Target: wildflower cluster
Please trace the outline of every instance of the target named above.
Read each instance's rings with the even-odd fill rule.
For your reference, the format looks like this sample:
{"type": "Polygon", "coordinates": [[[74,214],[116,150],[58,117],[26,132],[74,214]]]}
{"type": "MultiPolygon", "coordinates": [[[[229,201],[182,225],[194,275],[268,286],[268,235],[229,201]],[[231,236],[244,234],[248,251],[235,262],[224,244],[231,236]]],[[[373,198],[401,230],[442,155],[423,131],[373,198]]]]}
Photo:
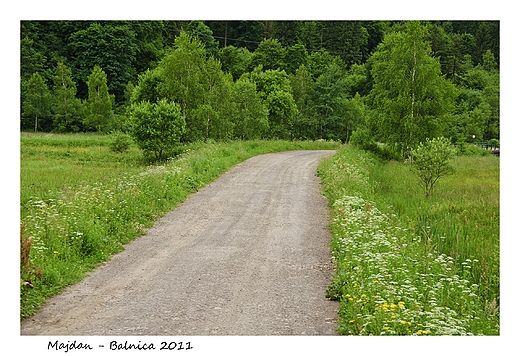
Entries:
{"type": "MultiPolygon", "coordinates": [[[[357,195],[343,195],[332,202],[333,214],[331,228],[333,233],[332,250],[335,267],[335,276],[327,291],[328,297],[340,301],[339,324],[341,334],[353,335],[472,335],[481,333],[481,324],[487,322],[486,317],[477,294],[479,286],[458,275],[453,258],[444,254],[439,254],[411,231],[402,227],[397,216],[383,213],[374,202],[357,195]]],[[[352,177],[358,177],[361,170],[351,161],[341,165],[341,170],[354,166],[352,177]]],[[[335,167],[320,173],[330,181],[339,168],[335,167]]],[[[464,266],[470,266],[474,261],[468,260],[464,266]]],[[[358,192],[367,191],[363,186],[358,192]]],[[[336,165],[341,161],[336,158],[336,165]]]]}
{"type": "MultiPolygon", "coordinates": [[[[119,177],[89,184],[66,188],[50,195],[56,197],[44,200],[34,197],[25,202],[22,208],[21,224],[31,239],[30,251],[27,251],[29,262],[44,272],[38,277],[30,270],[23,278],[31,282],[35,289],[21,288],[22,305],[31,303],[28,298],[44,291],[57,291],[60,287],[78,281],[85,273],[101,261],[107,260],[112,254],[121,250],[123,245],[143,233],[144,229],[152,224],[161,214],[170,209],[183,199],[201,183],[183,171],[182,162],[172,161],[163,166],[151,166],[137,174],[125,174],[119,177]]],[[[33,309],[28,307],[27,312],[33,309]]]]}

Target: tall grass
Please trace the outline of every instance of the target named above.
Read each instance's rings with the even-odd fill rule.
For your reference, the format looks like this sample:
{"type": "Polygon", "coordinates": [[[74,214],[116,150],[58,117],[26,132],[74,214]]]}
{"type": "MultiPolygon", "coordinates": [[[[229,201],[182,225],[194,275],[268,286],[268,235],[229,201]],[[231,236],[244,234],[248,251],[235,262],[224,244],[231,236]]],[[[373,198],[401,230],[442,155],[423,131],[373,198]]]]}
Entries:
{"type": "Polygon", "coordinates": [[[234,165],[257,154],[296,149],[333,149],[339,147],[336,143],[318,142],[255,141],[185,145],[179,148],[180,155],[160,164],[146,165],[140,153],[134,146],[124,153],[116,153],[109,150],[109,137],[93,135],[21,135],[21,274],[20,278],[21,298],[21,316],[25,317],[35,312],[40,304],[66,286],[81,280],[87,272],[122,249],[124,244],[141,235],[164,213],[174,208],[189,195],[219,176],[234,165]]]}
{"type": "Polygon", "coordinates": [[[457,173],[440,181],[430,198],[425,198],[417,179],[406,164],[394,162],[382,162],[370,153],[347,147],[320,165],[319,171],[324,187],[324,191],[333,208],[331,228],[333,233],[332,247],[336,268],[335,277],[329,288],[329,296],[340,301],[340,333],[356,335],[449,335],[499,334],[499,204],[499,160],[495,157],[457,157],[455,162],[457,173]]]}
{"type": "Polygon", "coordinates": [[[403,217],[409,228],[424,240],[433,245],[437,251],[453,257],[458,271],[469,277],[473,283],[478,283],[481,287],[481,296],[491,303],[499,303],[499,232],[500,228],[499,205],[499,159],[491,155],[484,156],[457,156],[453,163],[456,169],[456,174],[445,177],[438,182],[432,196],[426,200],[419,192],[416,177],[405,164],[379,162],[370,169],[373,184],[382,188],[374,192],[374,199],[385,203],[391,211],[403,217]]]}

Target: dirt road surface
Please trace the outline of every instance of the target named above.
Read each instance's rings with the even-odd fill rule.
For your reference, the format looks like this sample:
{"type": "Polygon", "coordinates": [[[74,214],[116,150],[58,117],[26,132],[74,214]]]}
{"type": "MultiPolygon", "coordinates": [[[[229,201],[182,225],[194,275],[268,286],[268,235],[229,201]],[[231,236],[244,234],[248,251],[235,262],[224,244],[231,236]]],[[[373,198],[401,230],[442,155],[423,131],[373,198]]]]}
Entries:
{"type": "Polygon", "coordinates": [[[21,335],[312,335],[335,335],[338,304],[325,298],[325,292],[331,276],[327,202],[319,192],[319,180],[315,175],[318,162],[333,151],[293,151],[256,156],[240,164],[189,198],[181,205],[158,221],[145,235],[126,245],[125,250],[97,269],[81,282],[69,287],[46,303],[39,313],[24,321],[21,326],[21,335]]]}

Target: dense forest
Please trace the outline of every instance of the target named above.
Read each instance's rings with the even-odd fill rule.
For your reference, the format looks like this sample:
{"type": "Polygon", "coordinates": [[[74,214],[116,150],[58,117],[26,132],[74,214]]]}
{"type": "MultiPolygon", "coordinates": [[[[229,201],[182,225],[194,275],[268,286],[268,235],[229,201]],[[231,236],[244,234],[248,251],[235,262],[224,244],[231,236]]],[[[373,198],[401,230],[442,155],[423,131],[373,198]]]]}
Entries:
{"type": "Polygon", "coordinates": [[[128,131],[132,118],[174,103],[183,121],[182,141],[266,138],[339,140],[361,143],[366,146],[385,144],[401,153],[428,137],[447,136],[455,143],[499,139],[499,80],[500,58],[498,21],[21,21],[21,130],[53,132],[128,131]]]}

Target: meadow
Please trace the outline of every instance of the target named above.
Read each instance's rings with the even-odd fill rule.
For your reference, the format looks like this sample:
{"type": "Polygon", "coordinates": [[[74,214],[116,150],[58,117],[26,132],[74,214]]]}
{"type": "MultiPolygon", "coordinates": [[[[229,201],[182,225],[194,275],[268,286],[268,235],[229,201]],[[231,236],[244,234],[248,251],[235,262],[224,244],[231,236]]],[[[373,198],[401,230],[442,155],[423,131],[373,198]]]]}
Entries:
{"type": "Polygon", "coordinates": [[[382,161],[372,154],[347,146],[320,165],[319,172],[331,209],[332,250],[335,267],[335,276],[327,292],[329,297],[340,302],[339,331],[346,335],[499,335],[500,302],[499,237],[499,159],[491,155],[457,156],[454,162],[456,173],[440,180],[429,198],[425,197],[417,178],[406,162],[382,161]]]}
{"type": "Polygon", "coordinates": [[[499,159],[490,155],[478,156],[459,155],[455,160],[456,174],[441,178],[429,199],[425,197],[416,177],[406,163],[380,160],[371,153],[332,142],[243,141],[221,143],[196,143],[178,147],[178,155],[164,162],[151,164],[144,159],[140,150],[134,146],[119,154],[110,150],[111,136],[91,134],[38,134],[22,133],[20,140],[20,209],[21,222],[20,315],[24,318],[34,313],[46,299],[85,277],[87,273],[122,249],[124,245],[144,233],[156,220],[203,186],[215,179],[236,164],[257,154],[296,149],[337,149],[339,153],[321,163],[318,172],[331,207],[332,254],[335,266],[335,275],[327,291],[328,297],[340,301],[339,332],[347,335],[499,335],[500,300],[499,239],[499,159]]]}
{"type": "Polygon", "coordinates": [[[334,142],[240,141],[221,143],[196,143],[178,146],[177,155],[164,162],[151,164],[145,160],[140,150],[134,146],[123,152],[117,153],[110,149],[112,137],[106,135],[88,134],[67,134],[63,135],[22,133],[20,139],[20,296],[21,300],[20,315],[24,318],[34,313],[47,298],[59,292],[66,286],[77,282],[102,262],[109,260],[112,255],[122,250],[124,245],[142,234],[161,216],[173,209],[190,195],[213,180],[238,163],[258,154],[299,149],[337,149],[340,145],[334,142]]]}

